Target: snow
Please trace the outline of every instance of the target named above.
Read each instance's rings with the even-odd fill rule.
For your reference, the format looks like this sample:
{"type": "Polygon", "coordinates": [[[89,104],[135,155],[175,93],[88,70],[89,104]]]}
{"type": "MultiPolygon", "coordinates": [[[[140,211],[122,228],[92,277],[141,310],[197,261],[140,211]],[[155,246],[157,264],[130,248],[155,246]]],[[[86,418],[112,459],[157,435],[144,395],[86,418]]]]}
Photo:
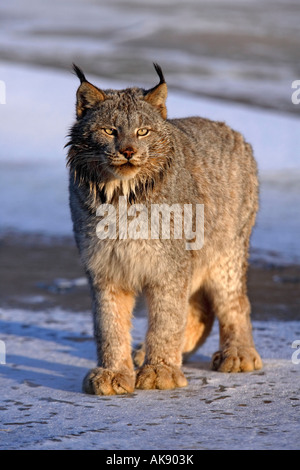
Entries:
{"type": "MultiPolygon", "coordinates": [[[[264,369],[255,372],[240,374],[224,374],[210,371],[209,366],[210,356],[218,347],[218,337],[217,324],[203,347],[189,361],[183,368],[189,382],[186,388],[167,391],[136,391],[130,395],[99,397],[84,395],[81,391],[81,382],[88,369],[95,366],[95,348],[92,336],[92,323],[90,315],[54,309],[42,312],[33,312],[22,310],[0,310],[1,338],[6,344],[6,364],[0,364],[1,397],[0,402],[0,449],[107,449],[111,450],[154,449],[299,449],[299,420],[300,364],[292,363],[292,342],[300,337],[299,322],[254,322],[254,336],[256,345],[264,360],[264,369]]],[[[132,338],[134,344],[142,340],[145,332],[146,322],[145,318],[135,318],[132,338]]]]}
{"type": "MultiPolygon", "coordinates": [[[[0,208],[1,231],[16,230],[20,232],[39,233],[51,235],[71,235],[71,223],[68,205],[67,182],[67,171],[65,167],[66,152],[63,147],[67,140],[68,130],[74,120],[74,105],[78,79],[70,72],[63,72],[45,68],[20,65],[0,62],[0,77],[6,84],[6,105],[0,105],[1,128],[0,133],[1,145],[0,152],[1,198],[6,202],[0,208]]],[[[200,115],[211,119],[224,121],[229,125],[242,132],[253,147],[258,162],[261,184],[261,206],[256,227],[252,239],[252,248],[261,256],[266,256],[267,252],[276,253],[278,259],[290,262],[300,260],[300,246],[299,242],[300,228],[300,163],[299,154],[300,142],[299,121],[297,117],[220,101],[201,98],[171,90],[168,99],[169,117],[200,115]]],[[[122,88],[128,84],[108,81],[99,77],[89,76],[90,80],[103,88],[113,87],[122,88]]]]}

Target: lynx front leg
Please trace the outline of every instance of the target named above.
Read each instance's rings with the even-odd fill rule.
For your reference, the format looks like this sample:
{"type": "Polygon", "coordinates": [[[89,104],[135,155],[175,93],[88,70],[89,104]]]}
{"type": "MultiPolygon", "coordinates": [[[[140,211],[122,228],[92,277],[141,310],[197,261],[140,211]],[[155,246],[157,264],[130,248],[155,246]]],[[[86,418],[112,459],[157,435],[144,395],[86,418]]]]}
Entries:
{"type": "Polygon", "coordinates": [[[147,292],[147,296],[149,307],[149,325],[146,340],[146,351],[145,364],[137,371],[136,388],[143,389],[172,389],[178,387],[183,387],[187,385],[187,381],[184,375],[180,369],[182,360],[182,350],[187,311],[188,300],[187,289],[183,283],[179,286],[152,286],[147,292]]]}
{"type": "Polygon", "coordinates": [[[135,381],[135,375],[131,355],[131,339],[130,335],[131,319],[131,315],[134,303],[134,295],[112,285],[108,285],[100,291],[94,288],[94,323],[95,337],[97,345],[98,366],[90,371],[83,380],[83,389],[86,393],[98,395],[109,395],[131,393],[134,391],[135,381]]]}
{"type": "Polygon", "coordinates": [[[220,332],[220,350],[213,355],[212,362],[212,369],[224,372],[246,372],[262,368],[262,362],[260,357],[255,348],[252,335],[252,329],[250,319],[250,304],[246,294],[245,277],[245,271],[239,268],[239,264],[234,262],[233,258],[223,264],[221,262],[213,274],[212,291],[215,312],[219,320],[220,332]]]}

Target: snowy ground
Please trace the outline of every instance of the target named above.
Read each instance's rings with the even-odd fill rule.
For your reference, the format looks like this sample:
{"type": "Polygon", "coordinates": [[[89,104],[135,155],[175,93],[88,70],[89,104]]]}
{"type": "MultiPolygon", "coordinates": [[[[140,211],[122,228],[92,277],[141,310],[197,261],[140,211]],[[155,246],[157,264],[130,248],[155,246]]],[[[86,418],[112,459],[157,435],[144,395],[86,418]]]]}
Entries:
{"type": "MultiPolygon", "coordinates": [[[[91,334],[91,319],[85,314],[57,311],[35,312],[29,316],[27,311],[13,310],[0,312],[1,337],[6,342],[6,364],[0,365],[1,394],[0,409],[0,449],[107,449],[111,450],[172,449],[299,449],[300,375],[300,352],[291,347],[293,341],[300,338],[300,327],[298,322],[254,322],[254,335],[257,347],[264,360],[264,370],[243,374],[225,374],[209,371],[210,356],[218,347],[218,332],[216,326],[206,344],[183,368],[189,380],[188,388],[167,391],[138,391],[128,396],[98,397],[81,394],[81,381],[87,370],[95,365],[95,349],[91,334]]],[[[134,324],[133,339],[136,343],[142,339],[146,327],[144,318],[136,318],[134,324]]]]}

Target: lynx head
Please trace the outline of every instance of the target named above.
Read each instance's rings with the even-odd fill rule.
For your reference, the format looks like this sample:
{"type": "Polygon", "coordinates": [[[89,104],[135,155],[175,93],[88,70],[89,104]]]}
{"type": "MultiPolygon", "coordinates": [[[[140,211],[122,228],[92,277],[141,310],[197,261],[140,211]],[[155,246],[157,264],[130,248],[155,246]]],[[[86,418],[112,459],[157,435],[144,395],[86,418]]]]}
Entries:
{"type": "Polygon", "coordinates": [[[171,154],[168,127],[166,121],[167,113],[166,109],[167,87],[162,71],[158,64],[153,64],[159,77],[159,83],[148,91],[141,88],[130,88],[123,90],[101,90],[89,82],[81,70],[74,64],[74,70],[81,82],[77,91],[76,112],[77,119],[70,133],[71,140],[67,145],[71,146],[68,155],[68,165],[80,184],[86,184],[95,189],[105,190],[108,200],[112,196],[113,188],[118,188],[120,193],[135,192],[138,188],[154,185],[157,178],[161,178],[166,168],[170,163],[171,154]]]}

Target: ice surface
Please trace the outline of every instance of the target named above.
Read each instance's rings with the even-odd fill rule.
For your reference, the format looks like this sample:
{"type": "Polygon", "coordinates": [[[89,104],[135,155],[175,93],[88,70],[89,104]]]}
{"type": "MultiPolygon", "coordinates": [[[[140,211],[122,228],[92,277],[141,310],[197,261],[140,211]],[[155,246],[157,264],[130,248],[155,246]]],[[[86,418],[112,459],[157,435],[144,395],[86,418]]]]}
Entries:
{"type": "MultiPolygon", "coordinates": [[[[210,356],[218,347],[218,337],[217,324],[203,347],[183,367],[189,382],[188,387],[169,391],[136,391],[128,396],[99,397],[84,395],[81,391],[81,381],[87,370],[95,365],[95,347],[92,338],[92,322],[89,314],[65,312],[57,308],[43,312],[33,312],[22,310],[0,310],[1,339],[6,344],[6,364],[0,364],[0,449],[169,449],[299,449],[300,387],[300,364],[292,363],[292,354],[298,352],[291,347],[293,341],[300,338],[299,322],[254,322],[254,336],[257,347],[264,359],[264,367],[261,371],[239,374],[225,374],[209,371],[210,356]]],[[[146,328],[146,319],[137,317],[134,321],[133,342],[142,341],[146,328]]]]}
{"type": "MultiPolygon", "coordinates": [[[[37,232],[53,235],[71,235],[71,221],[68,207],[67,180],[64,145],[67,140],[66,136],[74,118],[74,103],[78,80],[69,72],[60,72],[49,69],[16,65],[2,62],[0,66],[0,77],[7,85],[7,105],[0,105],[1,128],[0,169],[1,194],[0,219],[2,232],[10,229],[22,232],[37,232]]],[[[197,115],[227,122],[232,127],[242,132],[253,147],[259,168],[261,184],[261,207],[251,245],[260,253],[265,252],[278,253],[289,262],[300,260],[300,246],[299,242],[300,230],[300,161],[299,154],[300,144],[299,119],[296,117],[224,102],[196,97],[182,93],[170,91],[168,101],[169,117],[197,115]]],[[[108,81],[98,77],[88,76],[91,81],[104,88],[111,87],[121,88],[129,84],[108,81]]]]}

